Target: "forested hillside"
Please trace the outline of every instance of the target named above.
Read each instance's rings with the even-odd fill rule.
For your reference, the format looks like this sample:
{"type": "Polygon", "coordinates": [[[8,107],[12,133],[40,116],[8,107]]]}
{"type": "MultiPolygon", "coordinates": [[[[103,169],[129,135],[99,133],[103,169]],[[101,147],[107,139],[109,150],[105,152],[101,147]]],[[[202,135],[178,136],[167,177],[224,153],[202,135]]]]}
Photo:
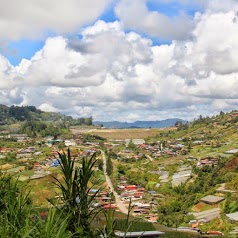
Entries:
{"type": "Polygon", "coordinates": [[[12,106],[8,107],[4,105],[0,105],[0,123],[1,125],[10,124],[17,122],[26,121],[36,121],[53,122],[57,122],[57,121],[70,123],[68,124],[73,125],[92,125],[92,117],[86,118],[83,117],[79,118],[73,118],[72,116],[68,116],[60,113],[52,112],[45,112],[38,109],[37,110],[35,106],[12,106]]]}

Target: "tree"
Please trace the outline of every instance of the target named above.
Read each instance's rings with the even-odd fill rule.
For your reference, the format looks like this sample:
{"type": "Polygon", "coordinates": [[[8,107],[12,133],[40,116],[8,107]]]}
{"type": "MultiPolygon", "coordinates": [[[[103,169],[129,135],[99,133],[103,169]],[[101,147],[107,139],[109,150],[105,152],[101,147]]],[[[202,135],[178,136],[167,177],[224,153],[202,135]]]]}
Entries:
{"type": "Polygon", "coordinates": [[[12,162],[16,160],[16,153],[14,152],[8,152],[6,156],[6,160],[5,158],[6,162],[12,162]]]}
{"type": "Polygon", "coordinates": [[[130,140],[127,147],[129,149],[135,151],[137,150],[137,146],[131,141],[133,140],[130,140]]]}
{"type": "Polygon", "coordinates": [[[120,164],[119,164],[117,168],[118,169],[118,173],[122,175],[125,175],[125,171],[126,167],[120,164]]]}
{"type": "Polygon", "coordinates": [[[106,162],[106,170],[108,175],[110,176],[112,174],[113,170],[113,164],[111,159],[109,155],[106,162]]]}
{"type": "Polygon", "coordinates": [[[91,117],[87,118],[85,118],[85,122],[84,120],[85,125],[90,125],[88,126],[92,125],[92,122],[93,118],[91,117]]]}
{"type": "Polygon", "coordinates": [[[98,169],[102,171],[103,171],[103,160],[102,159],[98,159],[98,169]]]}
{"type": "Polygon", "coordinates": [[[220,111],[220,116],[224,117],[223,116],[226,114],[222,111],[220,111]]]}
{"type": "Polygon", "coordinates": [[[175,127],[178,127],[182,125],[182,122],[178,120],[177,120],[175,124],[175,127]]]}

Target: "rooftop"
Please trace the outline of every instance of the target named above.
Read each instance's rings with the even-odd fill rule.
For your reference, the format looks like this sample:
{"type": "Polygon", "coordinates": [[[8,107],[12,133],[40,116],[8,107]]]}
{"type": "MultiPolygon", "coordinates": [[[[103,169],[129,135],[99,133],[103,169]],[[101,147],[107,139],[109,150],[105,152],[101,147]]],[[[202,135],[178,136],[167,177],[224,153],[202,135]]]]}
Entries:
{"type": "Polygon", "coordinates": [[[226,215],[228,218],[229,219],[233,221],[238,221],[238,212],[233,212],[235,213],[226,214],[226,215]]]}
{"type": "Polygon", "coordinates": [[[215,204],[219,203],[225,199],[224,197],[220,197],[212,195],[209,195],[201,199],[202,202],[210,204],[215,204]]]}
{"type": "Polygon", "coordinates": [[[164,232],[154,231],[150,231],[134,232],[122,232],[118,231],[120,232],[115,232],[116,237],[132,237],[137,238],[141,237],[142,238],[142,237],[146,238],[147,236],[147,238],[152,237],[160,237],[160,235],[164,234],[164,232]]]}
{"type": "Polygon", "coordinates": [[[197,212],[193,212],[190,214],[195,215],[193,216],[197,219],[206,219],[208,221],[212,220],[216,218],[220,217],[220,210],[221,212],[220,208],[212,208],[214,209],[205,210],[207,211],[197,212]]]}

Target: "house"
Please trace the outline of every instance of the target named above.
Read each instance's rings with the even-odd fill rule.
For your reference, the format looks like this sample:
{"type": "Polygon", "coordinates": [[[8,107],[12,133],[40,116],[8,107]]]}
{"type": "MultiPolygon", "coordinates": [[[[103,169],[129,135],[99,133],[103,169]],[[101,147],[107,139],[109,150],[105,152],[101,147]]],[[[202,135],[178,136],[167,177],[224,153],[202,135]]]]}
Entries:
{"type": "Polygon", "coordinates": [[[210,205],[214,205],[219,203],[223,201],[224,199],[225,201],[225,198],[211,195],[209,195],[205,197],[200,200],[202,202],[210,205]]]}
{"type": "Polygon", "coordinates": [[[199,145],[200,145],[204,143],[204,141],[202,140],[197,140],[192,142],[194,143],[192,144],[199,145]]]}
{"type": "Polygon", "coordinates": [[[51,173],[49,172],[51,171],[44,171],[46,172],[42,171],[35,171],[33,175],[29,177],[30,180],[39,179],[43,178],[51,173]]]}
{"type": "Polygon", "coordinates": [[[143,193],[141,192],[135,192],[133,196],[135,197],[133,198],[142,198],[143,193]]]}
{"type": "Polygon", "coordinates": [[[221,233],[223,232],[217,231],[209,230],[211,231],[207,231],[206,234],[211,235],[219,236],[223,236],[225,234],[221,233]]]}
{"type": "Polygon", "coordinates": [[[10,148],[4,148],[6,147],[2,148],[4,147],[0,148],[0,153],[5,153],[12,152],[16,149],[10,148]]]}
{"type": "Polygon", "coordinates": [[[125,190],[125,186],[121,185],[118,185],[117,188],[118,190],[123,191],[125,190]]]}
{"type": "Polygon", "coordinates": [[[93,189],[91,188],[88,192],[88,194],[93,194],[91,195],[96,194],[97,194],[99,190],[97,189],[93,189]]]}
{"type": "Polygon", "coordinates": [[[193,212],[189,213],[192,214],[197,220],[204,219],[208,222],[214,219],[219,218],[220,218],[220,214],[221,210],[220,208],[212,208],[214,209],[205,210],[207,211],[197,212],[193,212]]]}
{"type": "Polygon", "coordinates": [[[238,149],[232,149],[234,150],[230,150],[223,152],[226,154],[234,154],[238,153],[238,149]]]}
{"type": "Polygon", "coordinates": [[[234,113],[229,116],[233,117],[238,117],[238,112],[234,112],[234,113]]]}
{"type": "Polygon", "coordinates": [[[127,193],[122,193],[121,196],[123,198],[129,198],[131,196],[127,193]]]}
{"type": "Polygon", "coordinates": [[[111,200],[111,197],[107,197],[105,196],[100,199],[104,202],[107,202],[111,200]]]}
{"type": "Polygon", "coordinates": [[[129,191],[133,190],[137,190],[137,186],[135,185],[129,185],[125,186],[126,191],[127,190],[131,190],[129,191]]]}
{"type": "Polygon", "coordinates": [[[238,222],[238,212],[233,212],[235,213],[226,214],[227,219],[232,223],[238,222]]]}
{"type": "Polygon", "coordinates": [[[124,232],[118,231],[116,232],[115,233],[116,237],[121,237],[125,238],[129,237],[138,238],[151,238],[149,237],[159,238],[163,233],[164,235],[164,232],[156,231],[151,231],[129,232],[124,232]]]}
{"type": "Polygon", "coordinates": [[[147,221],[149,221],[147,222],[157,223],[158,217],[156,216],[154,217],[149,217],[147,221]]]}
{"type": "Polygon", "coordinates": [[[151,208],[151,204],[147,203],[139,203],[141,202],[133,204],[139,208],[137,209],[150,209],[151,208]]]}
{"type": "Polygon", "coordinates": [[[51,167],[56,167],[60,166],[60,164],[58,160],[54,160],[51,165],[51,167]]]}
{"type": "Polygon", "coordinates": [[[126,139],[125,142],[127,147],[129,145],[130,141],[134,144],[136,145],[140,145],[145,144],[145,140],[143,139],[135,139],[129,140],[131,139],[126,139]]]}
{"type": "Polygon", "coordinates": [[[29,139],[30,138],[26,135],[28,134],[10,134],[9,133],[8,138],[13,138],[17,140],[17,141],[21,141],[29,139]]]}
{"type": "Polygon", "coordinates": [[[146,189],[142,187],[138,187],[137,190],[139,192],[144,192],[145,190],[146,189]]]}
{"type": "Polygon", "coordinates": [[[108,205],[104,205],[103,208],[106,209],[115,209],[116,207],[116,205],[112,204],[106,204],[108,205]]]}
{"type": "Polygon", "coordinates": [[[64,141],[65,145],[65,146],[69,147],[70,146],[76,146],[76,141],[71,139],[72,140],[66,140],[64,141]]]}
{"type": "Polygon", "coordinates": [[[41,167],[40,163],[38,162],[34,162],[33,167],[34,170],[36,170],[41,167]]]}
{"type": "Polygon", "coordinates": [[[209,166],[213,166],[217,164],[218,160],[219,159],[213,158],[203,158],[205,159],[201,159],[197,164],[197,166],[202,167],[208,165],[209,166]]]}
{"type": "Polygon", "coordinates": [[[144,209],[140,208],[142,209],[136,209],[132,212],[136,213],[145,214],[149,214],[149,209],[144,209]]]}
{"type": "Polygon", "coordinates": [[[230,190],[225,188],[225,183],[223,183],[223,185],[222,183],[220,187],[216,189],[217,192],[224,193],[236,193],[236,191],[234,190],[230,190]]]}

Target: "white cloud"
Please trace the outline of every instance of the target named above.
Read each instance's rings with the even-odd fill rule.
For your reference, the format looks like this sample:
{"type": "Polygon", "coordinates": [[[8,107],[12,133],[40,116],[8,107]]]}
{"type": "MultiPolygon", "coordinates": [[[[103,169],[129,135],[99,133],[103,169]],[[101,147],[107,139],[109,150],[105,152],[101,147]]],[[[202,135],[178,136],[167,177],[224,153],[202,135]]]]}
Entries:
{"type": "Polygon", "coordinates": [[[175,60],[174,65],[171,66],[171,72],[173,72],[184,79],[187,86],[182,89],[183,93],[187,92],[191,95],[196,95],[197,97],[218,98],[237,98],[238,94],[234,90],[237,86],[238,61],[236,56],[238,51],[238,40],[237,36],[238,32],[238,24],[236,21],[236,13],[231,11],[227,13],[207,13],[202,15],[197,19],[198,23],[193,33],[193,40],[185,43],[179,43],[175,42],[175,60]]]}
{"type": "Polygon", "coordinates": [[[47,103],[42,103],[44,104],[41,104],[38,108],[43,111],[50,112],[57,112],[58,110],[54,107],[51,105],[47,103]]]}
{"type": "Polygon", "coordinates": [[[61,1],[53,0],[48,1],[44,0],[31,1],[25,0],[9,0],[7,1],[1,1],[0,6],[0,38],[5,39],[17,40],[23,38],[35,38],[49,32],[64,33],[76,32],[82,25],[87,24],[95,20],[112,0],[59,0],[61,1]]]}
{"type": "Polygon", "coordinates": [[[45,110],[56,110],[76,116],[92,116],[98,120],[113,120],[118,119],[123,121],[164,119],[174,117],[181,117],[185,119],[192,119],[201,114],[209,115],[223,110],[227,111],[238,107],[238,62],[236,57],[238,49],[238,26],[236,20],[237,16],[236,11],[220,12],[211,12],[210,10],[202,14],[197,14],[194,21],[195,25],[190,40],[176,41],[169,45],[153,46],[150,40],[142,37],[137,33],[132,32],[124,33],[120,22],[107,23],[100,21],[96,22],[94,26],[87,27],[81,33],[81,38],[69,39],[62,37],[52,37],[47,39],[43,48],[29,60],[23,60],[19,66],[13,67],[4,57],[0,57],[0,101],[5,104],[34,105],[45,110]]]}
{"type": "Polygon", "coordinates": [[[148,0],[121,0],[115,8],[115,12],[126,28],[141,31],[149,35],[158,37],[164,39],[175,40],[175,39],[179,40],[187,38],[189,34],[193,27],[193,22],[191,17],[185,14],[181,14],[177,16],[170,17],[165,14],[161,12],[155,11],[151,11],[147,8],[146,4],[148,0]]]}

